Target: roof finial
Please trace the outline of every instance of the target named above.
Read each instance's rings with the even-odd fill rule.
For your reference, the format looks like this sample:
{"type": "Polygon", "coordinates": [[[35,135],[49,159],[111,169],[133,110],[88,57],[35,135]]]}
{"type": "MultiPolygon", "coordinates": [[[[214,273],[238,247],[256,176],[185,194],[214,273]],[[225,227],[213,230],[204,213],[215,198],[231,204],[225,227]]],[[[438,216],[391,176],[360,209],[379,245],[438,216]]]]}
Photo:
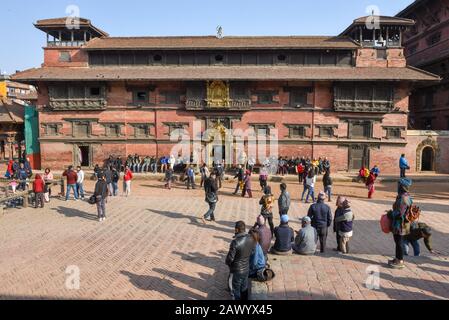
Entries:
{"type": "Polygon", "coordinates": [[[216,29],[217,33],[216,37],[219,39],[222,39],[223,37],[223,29],[221,25],[218,25],[216,29]]]}

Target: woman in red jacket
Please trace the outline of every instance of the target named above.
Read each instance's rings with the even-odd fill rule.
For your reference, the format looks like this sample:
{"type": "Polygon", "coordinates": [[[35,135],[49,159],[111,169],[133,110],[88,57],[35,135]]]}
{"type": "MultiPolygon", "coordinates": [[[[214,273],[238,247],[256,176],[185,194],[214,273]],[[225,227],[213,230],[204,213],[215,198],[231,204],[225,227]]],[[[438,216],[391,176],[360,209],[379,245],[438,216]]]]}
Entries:
{"type": "Polygon", "coordinates": [[[133,178],[133,176],[132,172],[128,166],[126,166],[124,174],[124,191],[127,198],[131,193],[131,182],[133,178]]]}
{"type": "Polygon", "coordinates": [[[44,195],[45,183],[41,176],[38,174],[37,174],[33,183],[33,191],[35,194],[35,208],[38,208],[40,202],[40,207],[43,208],[44,208],[44,195]]]}

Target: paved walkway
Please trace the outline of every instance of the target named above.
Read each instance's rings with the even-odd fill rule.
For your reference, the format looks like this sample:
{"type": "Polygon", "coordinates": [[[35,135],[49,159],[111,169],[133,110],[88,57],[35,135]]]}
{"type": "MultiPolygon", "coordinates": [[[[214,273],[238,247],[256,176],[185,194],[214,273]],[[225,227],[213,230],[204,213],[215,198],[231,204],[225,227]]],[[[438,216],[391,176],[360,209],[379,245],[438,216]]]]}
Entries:
{"type": "MultiPolygon", "coordinates": [[[[108,220],[102,224],[96,221],[95,208],[84,202],[66,202],[55,199],[44,210],[34,209],[8,210],[0,220],[0,298],[7,299],[25,298],[108,299],[228,299],[229,295],[225,290],[228,271],[224,261],[233,233],[234,222],[241,219],[252,225],[259,211],[258,200],[221,196],[217,211],[218,223],[204,226],[196,219],[207,210],[201,191],[172,190],[170,194],[162,191],[155,184],[142,185],[131,198],[117,197],[108,202],[108,220]],[[80,290],[69,290],[66,286],[68,266],[77,266],[80,271],[80,290]]],[[[381,233],[378,221],[381,214],[391,206],[391,201],[377,200],[371,201],[353,200],[353,208],[356,215],[355,234],[351,244],[352,253],[346,256],[338,255],[329,249],[326,254],[309,257],[296,256],[272,257],[270,262],[277,276],[268,286],[268,299],[449,299],[449,247],[447,243],[449,228],[449,205],[447,201],[440,201],[434,204],[424,201],[420,202],[425,212],[424,220],[434,228],[434,247],[442,252],[442,257],[430,256],[422,244],[423,257],[409,257],[405,270],[390,270],[384,264],[393,253],[394,247],[392,237],[381,233]],[[370,265],[380,271],[380,290],[370,290],[365,287],[366,269],[370,265]]],[[[295,201],[290,215],[293,229],[299,229],[299,217],[304,216],[308,207],[295,201]]],[[[327,242],[330,249],[336,246],[333,233],[327,242]]]]}

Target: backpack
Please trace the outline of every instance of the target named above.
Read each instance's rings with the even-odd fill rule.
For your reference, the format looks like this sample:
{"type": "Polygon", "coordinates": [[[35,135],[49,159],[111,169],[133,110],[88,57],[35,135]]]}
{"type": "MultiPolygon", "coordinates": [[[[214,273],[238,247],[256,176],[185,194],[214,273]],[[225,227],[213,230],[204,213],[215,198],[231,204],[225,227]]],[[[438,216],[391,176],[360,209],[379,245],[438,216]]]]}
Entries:
{"type": "Polygon", "coordinates": [[[382,215],[381,220],[380,218],[380,223],[382,231],[386,234],[387,234],[391,233],[392,225],[392,221],[389,215],[389,213],[382,215]]]}
{"type": "Polygon", "coordinates": [[[273,202],[273,198],[270,194],[270,196],[265,196],[264,199],[264,209],[268,211],[270,211],[272,207],[273,202]]]}

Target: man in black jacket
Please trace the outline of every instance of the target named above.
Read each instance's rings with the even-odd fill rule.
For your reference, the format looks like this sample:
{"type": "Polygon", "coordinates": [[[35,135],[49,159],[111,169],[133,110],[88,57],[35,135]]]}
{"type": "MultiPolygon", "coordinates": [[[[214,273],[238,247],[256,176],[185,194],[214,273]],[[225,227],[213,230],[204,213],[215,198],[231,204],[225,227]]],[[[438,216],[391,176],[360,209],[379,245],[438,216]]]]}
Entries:
{"type": "Polygon", "coordinates": [[[249,269],[250,257],[256,245],[253,238],[246,233],[246,224],[242,221],[238,221],[235,226],[235,235],[234,239],[231,243],[229,251],[226,259],[226,263],[230,268],[232,287],[232,295],[234,300],[248,300],[248,285],[249,269]]]}
{"type": "Polygon", "coordinates": [[[98,215],[98,218],[100,222],[104,221],[106,218],[106,200],[109,194],[108,186],[104,175],[100,174],[97,182],[95,186],[94,195],[96,199],[96,203],[98,215]]]}
{"type": "Polygon", "coordinates": [[[209,205],[209,209],[205,215],[202,218],[203,223],[205,224],[210,217],[210,221],[215,221],[215,217],[214,212],[218,199],[217,192],[218,190],[216,178],[216,174],[212,173],[208,179],[204,182],[204,187],[206,199],[205,200],[208,204],[209,205]]]}
{"type": "Polygon", "coordinates": [[[242,165],[239,165],[235,177],[234,175],[234,179],[238,179],[237,184],[235,190],[233,194],[236,195],[240,189],[240,184],[244,179],[244,171],[242,165]]]}
{"type": "Polygon", "coordinates": [[[312,221],[311,225],[316,229],[319,237],[320,243],[320,249],[321,253],[325,253],[326,241],[328,232],[328,228],[332,225],[332,216],[330,207],[324,203],[325,199],[325,195],[324,192],[320,192],[317,203],[311,205],[309,209],[308,214],[312,221]]]}

